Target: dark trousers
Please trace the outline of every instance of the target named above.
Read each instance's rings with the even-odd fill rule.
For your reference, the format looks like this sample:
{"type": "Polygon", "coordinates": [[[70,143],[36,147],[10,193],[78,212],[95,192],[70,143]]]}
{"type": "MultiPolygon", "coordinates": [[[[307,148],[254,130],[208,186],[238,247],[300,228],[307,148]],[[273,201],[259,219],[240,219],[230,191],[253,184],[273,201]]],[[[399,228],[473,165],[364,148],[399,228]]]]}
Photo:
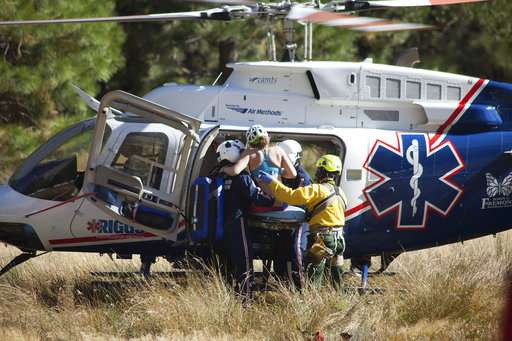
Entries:
{"type": "Polygon", "coordinates": [[[292,238],[292,231],[284,230],[276,232],[276,238],[272,244],[272,251],[273,268],[276,275],[278,279],[285,281],[289,279],[289,265],[288,265],[291,260],[292,238]]]}
{"type": "Polygon", "coordinates": [[[309,233],[308,223],[303,223],[293,231],[283,230],[278,232],[277,243],[273,244],[274,254],[274,270],[278,278],[282,280],[290,280],[298,287],[302,287],[305,279],[304,270],[304,261],[307,249],[307,237],[309,233]]]}
{"type": "Polygon", "coordinates": [[[293,278],[295,285],[299,287],[303,287],[305,280],[305,263],[307,252],[307,247],[309,232],[309,226],[307,223],[303,223],[293,232],[292,257],[292,268],[293,278]]]}
{"type": "Polygon", "coordinates": [[[251,295],[253,279],[252,254],[251,249],[251,245],[245,222],[242,216],[236,219],[232,222],[225,226],[225,233],[224,237],[226,254],[228,258],[228,276],[235,284],[235,289],[240,293],[247,296],[251,295]]]}

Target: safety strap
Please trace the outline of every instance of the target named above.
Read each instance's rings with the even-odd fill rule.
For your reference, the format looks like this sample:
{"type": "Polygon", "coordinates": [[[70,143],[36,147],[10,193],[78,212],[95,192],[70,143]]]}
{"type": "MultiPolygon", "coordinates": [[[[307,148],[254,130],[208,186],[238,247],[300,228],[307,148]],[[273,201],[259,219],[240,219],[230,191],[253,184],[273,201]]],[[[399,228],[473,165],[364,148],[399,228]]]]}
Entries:
{"type": "Polygon", "coordinates": [[[343,211],[345,211],[347,206],[346,200],[344,196],[341,192],[338,186],[332,185],[328,185],[333,187],[333,191],[331,191],[330,195],[315,205],[312,210],[308,213],[308,220],[310,220],[325,209],[331,204],[335,202],[339,197],[341,200],[343,211]]]}

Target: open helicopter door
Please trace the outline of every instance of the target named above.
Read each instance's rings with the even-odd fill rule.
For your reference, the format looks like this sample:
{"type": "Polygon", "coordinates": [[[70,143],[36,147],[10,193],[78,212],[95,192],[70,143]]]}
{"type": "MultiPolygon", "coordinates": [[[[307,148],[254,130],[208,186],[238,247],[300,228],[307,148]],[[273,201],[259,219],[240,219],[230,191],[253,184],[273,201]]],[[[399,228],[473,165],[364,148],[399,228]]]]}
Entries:
{"type": "Polygon", "coordinates": [[[196,150],[193,157],[190,162],[188,182],[189,184],[186,196],[185,195],[187,212],[189,233],[188,234],[192,242],[203,242],[211,235],[213,224],[211,220],[213,218],[211,213],[215,211],[221,211],[218,206],[214,197],[212,196],[213,192],[212,188],[216,180],[210,177],[212,163],[217,164],[217,160],[212,160],[211,156],[217,155],[213,153],[208,153],[215,139],[218,135],[220,130],[220,126],[215,126],[204,131],[201,136],[201,141],[196,150]]]}
{"type": "MultiPolygon", "coordinates": [[[[106,226],[92,226],[96,229],[106,230],[110,233],[118,233],[120,239],[127,237],[130,233],[142,236],[157,236],[176,242],[179,232],[184,230],[184,197],[188,187],[186,179],[189,175],[189,158],[193,147],[199,143],[198,133],[201,123],[198,119],[179,113],[157,104],[122,91],[114,91],[106,94],[102,99],[99,109],[93,142],[90,151],[84,188],[90,194],[79,209],[82,213],[75,216],[75,220],[91,219],[93,209],[99,209],[109,217],[109,221],[93,221],[93,224],[106,226]],[[117,138],[126,141],[132,137],[131,148],[124,148],[124,142],[115,150],[116,156],[112,163],[107,163],[101,158],[102,142],[107,118],[110,114],[111,107],[137,116],[122,117],[126,119],[137,119],[143,123],[139,131],[117,138]],[[159,144],[143,138],[147,133],[164,135],[167,142],[159,144]],[[152,158],[148,155],[157,155],[163,153],[163,158],[152,158]]],[[[89,221],[80,221],[80,225],[92,225],[89,221]]]]}

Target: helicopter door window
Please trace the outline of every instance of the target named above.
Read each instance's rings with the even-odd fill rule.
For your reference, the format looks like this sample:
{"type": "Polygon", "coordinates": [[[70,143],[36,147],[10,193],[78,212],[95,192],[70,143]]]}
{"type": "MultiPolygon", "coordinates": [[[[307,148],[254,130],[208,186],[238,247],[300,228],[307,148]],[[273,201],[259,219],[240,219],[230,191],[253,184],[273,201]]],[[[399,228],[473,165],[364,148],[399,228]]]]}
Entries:
{"type": "Polygon", "coordinates": [[[442,86],[438,84],[434,84],[428,83],[427,86],[427,99],[430,100],[441,100],[442,92],[442,86]]]}
{"type": "Polygon", "coordinates": [[[406,84],[406,95],[408,99],[420,99],[421,97],[421,84],[420,82],[412,81],[407,81],[406,84]]]}
{"type": "Polygon", "coordinates": [[[380,77],[370,76],[366,76],[366,84],[370,90],[370,94],[369,94],[371,98],[380,98],[380,91],[381,81],[380,77]]]}
{"type": "Polygon", "coordinates": [[[386,81],[386,97],[388,98],[399,99],[401,96],[401,82],[399,79],[395,79],[387,78],[386,81]]]}
{"type": "Polygon", "coordinates": [[[127,174],[139,177],[144,185],[151,188],[159,190],[161,185],[162,176],[164,171],[168,144],[168,139],[166,135],[162,133],[129,133],[126,137],[117,154],[112,164],[113,168],[120,170],[127,174]]]}
{"type": "Polygon", "coordinates": [[[460,101],[461,97],[461,87],[449,86],[447,88],[447,99],[449,100],[453,100],[460,101]]]}

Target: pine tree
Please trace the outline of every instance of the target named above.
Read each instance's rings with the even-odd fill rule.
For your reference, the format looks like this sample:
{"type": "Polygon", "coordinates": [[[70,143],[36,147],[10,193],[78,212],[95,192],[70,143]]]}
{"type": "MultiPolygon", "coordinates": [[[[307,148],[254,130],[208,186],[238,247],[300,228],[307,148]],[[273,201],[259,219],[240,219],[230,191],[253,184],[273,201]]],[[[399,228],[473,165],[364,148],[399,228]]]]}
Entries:
{"type": "MultiPolygon", "coordinates": [[[[0,27],[0,122],[19,121],[34,123],[39,117],[51,114],[76,113],[86,109],[71,87],[72,82],[94,94],[99,88],[98,82],[107,81],[116,70],[123,66],[123,57],[120,50],[125,37],[118,24],[59,24],[20,27],[6,26],[0,27]]],[[[26,1],[21,0],[8,0],[3,2],[0,20],[29,19],[39,19],[104,16],[113,15],[114,1],[83,0],[79,1],[57,0],[26,1]]]]}
{"type": "Polygon", "coordinates": [[[424,8],[419,9],[413,8],[371,13],[366,14],[392,17],[402,21],[417,22],[435,26],[432,30],[396,33],[363,35],[358,41],[359,54],[374,57],[377,62],[392,63],[398,54],[405,49],[411,47],[418,47],[422,61],[418,67],[504,81],[512,82],[512,64],[510,64],[510,55],[512,55],[512,47],[508,42],[512,33],[512,24],[509,19],[512,12],[512,2],[505,0],[495,0],[488,3],[482,3],[424,8]]]}

